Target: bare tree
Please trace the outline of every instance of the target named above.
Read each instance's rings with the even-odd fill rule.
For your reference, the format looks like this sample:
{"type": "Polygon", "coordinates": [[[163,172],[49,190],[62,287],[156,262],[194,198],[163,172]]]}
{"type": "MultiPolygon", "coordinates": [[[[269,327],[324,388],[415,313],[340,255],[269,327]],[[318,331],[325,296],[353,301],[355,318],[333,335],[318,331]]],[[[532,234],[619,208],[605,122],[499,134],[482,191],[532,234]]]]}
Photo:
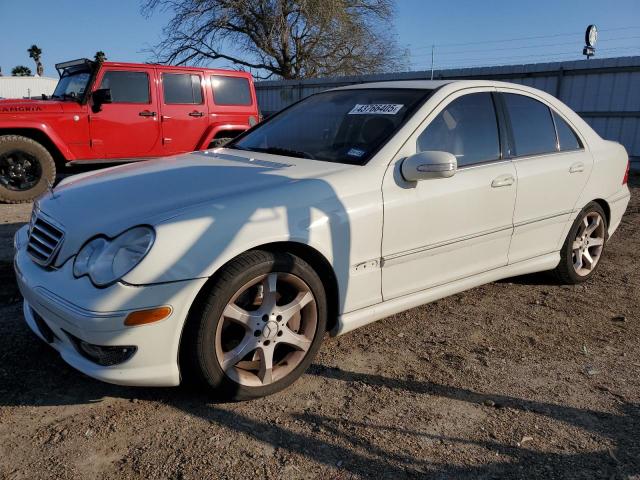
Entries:
{"type": "Polygon", "coordinates": [[[44,68],[41,60],[42,50],[38,46],[34,44],[28,49],[29,57],[33,59],[36,64],[36,71],[38,76],[42,76],[44,72],[44,68]]]}
{"type": "Polygon", "coordinates": [[[292,79],[323,76],[350,75],[388,71],[401,68],[406,64],[406,60],[399,50],[392,32],[393,0],[143,0],[142,12],[150,16],[155,10],[172,11],[173,16],[163,31],[164,38],[152,51],[160,63],[177,64],[205,64],[213,60],[225,60],[250,71],[260,78],[278,77],[292,79]]]}
{"type": "Polygon", "coordinates": [[[19,66],[14,67],[11,72],[12,76],[31,76],[32,72],[30,68],[26,66],[22,65],[17,65],[19,66]]]}

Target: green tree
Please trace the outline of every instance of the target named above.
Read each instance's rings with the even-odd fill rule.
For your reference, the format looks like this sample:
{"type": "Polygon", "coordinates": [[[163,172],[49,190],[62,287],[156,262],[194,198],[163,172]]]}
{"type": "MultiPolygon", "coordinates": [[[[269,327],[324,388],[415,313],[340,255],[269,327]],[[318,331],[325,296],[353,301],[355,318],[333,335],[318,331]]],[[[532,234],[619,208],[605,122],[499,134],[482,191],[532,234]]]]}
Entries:
{"type": "Polygon", "coordinates": [[[152,51],[158,62],[170,64],[205,64],[213,60],[225,60],[253,72],[257,77],[264,78],[275,76],[285,79],[295,79],[311,77],[361,74],[396,70],[406,66],[406,58],[398,49],[391,23],[394,16],[394,0],[143,0],[141,11],[149,17],[156,10],[171,11],[173,16],[163,31],[163,38],[152,51]]]}
{"type": "Polygon", "coordinates": [[[29,57],[33,59],[36,64],[36,71],[38,76],[42,76],[44,72],[44,68],[42,62],[41,64],[41,60],[42,50],[38,46],[34,44],[28,49],[29,57]]]}
{"type": "Polygon", "coordinates": [[[11,72],[12,76],[31,76],[32,72],[30,68],[26,66],[22,65],[17,65],[19,66],[14,67],[11,72]]]}
{"type": "Polygon", "coordinates": [[[94,61],[98,63],[102,63],[107,60],[106,54],[102,51],[97,51],[94,56],[94,61]]]}

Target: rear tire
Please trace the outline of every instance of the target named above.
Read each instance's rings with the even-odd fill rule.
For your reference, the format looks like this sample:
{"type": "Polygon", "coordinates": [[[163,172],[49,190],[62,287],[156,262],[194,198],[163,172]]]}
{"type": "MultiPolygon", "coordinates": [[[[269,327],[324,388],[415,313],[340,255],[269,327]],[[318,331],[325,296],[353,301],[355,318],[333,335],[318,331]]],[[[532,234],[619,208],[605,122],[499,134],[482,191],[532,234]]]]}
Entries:
{"type": "Polygon", "coordinates": [[[181,372],[187,381],[194,381],[209,388],[215,397],[226,400],[245,400],[273,394],[287,387],[303,374],[313,360],[319,348],[326,329],[327,316],[326,297],[323,285],[317,273],[303,260],[293,254],[255,250],[244,253],[222,268],[212,286],[192,308],[181,340],[180,355],[181,372]]]}
{"type": "Polygon", "coordinates": [[[597,202],[591,202],[582,210],[574,222],[567,236],[560,252],[561,259],[559,264],[553,272],[559,281],[566,284],[576,284],[584,282],[591,278],[599,265],[606,244],[608,227],[605,212],[597,202]]]}
{"type": "Polygon", "coordinates": [[[49,186],[54,184],[56,177],[56,167],[53,157],[45,147],[33,139],[17,135],[5,135],[0,137],[0,201],[7,203],[24,203],[32,201],[45,192],[49,186]]]}
{"type": "Polygon", "coordinates": [[[234,139],[230,137],[223,137],[221,138],[217,138],[212,140],[210,144],[209,148],[218,148],[222,147],[234,139]]]}

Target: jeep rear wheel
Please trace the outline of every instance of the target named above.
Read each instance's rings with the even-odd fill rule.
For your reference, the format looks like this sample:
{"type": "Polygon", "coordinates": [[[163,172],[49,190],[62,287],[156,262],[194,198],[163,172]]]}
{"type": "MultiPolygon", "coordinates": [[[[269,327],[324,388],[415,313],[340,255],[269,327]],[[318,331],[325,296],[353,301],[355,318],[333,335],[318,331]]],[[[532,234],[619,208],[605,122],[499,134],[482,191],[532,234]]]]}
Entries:
{"type": "Polygon", "coordinates": [[[53,185],[56,177],[55,163],[52,156],[44,146],[30,138],[16,135],[0,136],[0,201],[7,203],[21,203],[30,202],[46,191],[49,185],[53,185]]]}

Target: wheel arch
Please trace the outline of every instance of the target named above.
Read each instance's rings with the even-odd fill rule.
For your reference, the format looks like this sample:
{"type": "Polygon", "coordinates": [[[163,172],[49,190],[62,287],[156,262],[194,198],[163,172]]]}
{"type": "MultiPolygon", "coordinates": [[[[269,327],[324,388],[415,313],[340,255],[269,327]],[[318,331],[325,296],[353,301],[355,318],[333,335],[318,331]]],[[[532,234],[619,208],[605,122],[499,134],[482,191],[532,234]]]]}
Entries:
{"type": "Polygon", "coordinates": [[[328,260],[323,254],[313,247],[303,243],[292,241],[277,241],[256,246],[242,252],[229,259],[214,272],[200,289],[193,303],[195,305],[201,301],[202,297],[206,295],[211,286],[218,278],[218,273],[228,264],[240,256],[249,251],[256,250],[262,250],[272,252],[290,253],[299,257],[306,262],[316,271],[323,283],[328,302],[328,311],[327,330],[331,331],[336,324],[339,312],[339,307],[340,303],[338,282],[334,269],[328,260]]]}
{"type": "Polygon", "coordinates": [[[0,128],[0,136],[11,135],[23,136],[24,137],[29,138],[39,143],[50,152],[57,166],[60,166],[65,164],[67,160],[55,142],[50,138],[48,134],[41,130],[36,128],[0,128]]]}
{"type": "Polygon", "coordinates": [[[611,214],[611,210],[609,205],[607,201],[603,199],[599,198],[597,198],[592,201],[596,203],[603,209],[603,210],[605,214],[605,219],[607,222],[607,226],[611,225],[610,224],[611,214]]]}

